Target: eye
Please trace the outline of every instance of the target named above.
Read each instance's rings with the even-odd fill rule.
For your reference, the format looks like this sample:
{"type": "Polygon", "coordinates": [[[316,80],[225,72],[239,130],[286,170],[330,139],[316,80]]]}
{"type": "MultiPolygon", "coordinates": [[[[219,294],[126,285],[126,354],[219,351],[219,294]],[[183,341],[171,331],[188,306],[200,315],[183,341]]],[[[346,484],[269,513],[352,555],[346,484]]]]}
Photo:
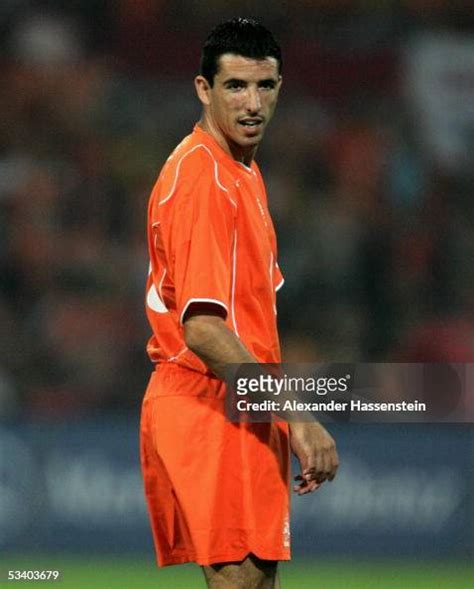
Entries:
{"type": "Polygon", "coordinates": [[[231,80],[226,84],[226,88],[232,91],[237,91],[244,88],[244,82],[237,80],[231,80]]]}
{"type": "Polygon", "coordinates": [[[273,80],[265,80],[259,83],[259,87],[266,90],[271,90],[275,88],[276,86],[276,82],[273,80]]]}

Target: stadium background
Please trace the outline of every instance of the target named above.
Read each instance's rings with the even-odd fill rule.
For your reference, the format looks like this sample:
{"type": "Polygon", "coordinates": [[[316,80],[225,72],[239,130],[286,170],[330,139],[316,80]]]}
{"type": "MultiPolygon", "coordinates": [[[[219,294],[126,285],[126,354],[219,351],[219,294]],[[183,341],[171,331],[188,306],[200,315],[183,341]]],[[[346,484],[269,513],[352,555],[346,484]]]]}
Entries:
{"type": "MultiPolygon", "coordinates": [[[[169,151],[191,128],[200,111],[192,87],[201,42],[215,22],[240,13],[257,16],[275,32],[284,50],[284,85],[279,109],[259,154],[279,238],[280,260],[287,281],[279,296],[279,318],[286,361],[472,362],[474,357],[474,246],[472,189],[474,184],[474,16],[469,3],[433,0],[266,3],[220,0],[173,2],[162,0],[70,1],[5,0],[0,7],[0,570],[17,567],[62,569],[62,587],[195,587],[201,579],[189,569],[155,572],[137,465],[137,425],[139,406],[150,368],[143,348],[149,334],[143,311],[143,291],[148,265],[144,231],[147,195],[169,151]]],[[[332,428],[340,445],[342,465],[337,484],[294,504],[295,564],[282,570],[287,587],[474,587],[469,561],[473,547],[473,429],[463,426],[338,426],[332,428]]]]}

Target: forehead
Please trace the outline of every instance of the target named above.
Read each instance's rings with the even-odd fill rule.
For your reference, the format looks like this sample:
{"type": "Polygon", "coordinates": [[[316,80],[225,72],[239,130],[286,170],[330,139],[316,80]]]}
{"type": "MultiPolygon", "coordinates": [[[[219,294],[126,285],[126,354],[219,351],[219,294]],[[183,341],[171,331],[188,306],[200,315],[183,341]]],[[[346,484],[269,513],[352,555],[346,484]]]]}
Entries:
{"type": "Polygon", "coordinates": [[[278,61],[272,57],[266,57],[261,59],[249,58],[234,54],[227,53],[220,56],[218,63],[218,71],[215,77],[222,80],[234,78],[249,80],[256,80],[272,78],[278,79],[278,61]]]}

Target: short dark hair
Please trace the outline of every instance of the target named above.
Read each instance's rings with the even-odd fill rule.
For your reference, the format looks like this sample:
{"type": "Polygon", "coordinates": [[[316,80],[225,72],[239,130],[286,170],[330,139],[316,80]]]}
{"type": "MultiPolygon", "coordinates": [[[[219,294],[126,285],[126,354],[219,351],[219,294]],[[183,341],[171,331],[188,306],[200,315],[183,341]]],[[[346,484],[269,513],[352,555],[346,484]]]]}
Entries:
{"type": "Polygon", "coordinates": [[[230,53],[249,58],[262,59],[269,57],[275,58],[278,63],[278,72],[281,73],[282,65],[281,49],[270,31],[254,19],[238,17],[224,22],[218,25],[211,31],[204,44],[201,55],[200,68],[200,73],[213,87],[214,77],[218,71],[218,61],[221,55],[230,53]]]}

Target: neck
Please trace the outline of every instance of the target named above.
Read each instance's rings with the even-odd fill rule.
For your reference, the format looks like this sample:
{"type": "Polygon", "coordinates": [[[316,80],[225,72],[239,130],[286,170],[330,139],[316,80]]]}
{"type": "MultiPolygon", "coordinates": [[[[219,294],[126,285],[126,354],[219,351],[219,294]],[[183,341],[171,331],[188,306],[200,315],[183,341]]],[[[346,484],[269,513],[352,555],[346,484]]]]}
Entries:
{"type": "Polygon", "coordinates": [[[222,148],[227,153],[235,160],[244,164],[249,168],[256,154],[257,146],[245,148],[234,143],[226,139],[226,138],[210,117],[203,113],[199,123],[202,129],[211,135],[222,148]]]}

